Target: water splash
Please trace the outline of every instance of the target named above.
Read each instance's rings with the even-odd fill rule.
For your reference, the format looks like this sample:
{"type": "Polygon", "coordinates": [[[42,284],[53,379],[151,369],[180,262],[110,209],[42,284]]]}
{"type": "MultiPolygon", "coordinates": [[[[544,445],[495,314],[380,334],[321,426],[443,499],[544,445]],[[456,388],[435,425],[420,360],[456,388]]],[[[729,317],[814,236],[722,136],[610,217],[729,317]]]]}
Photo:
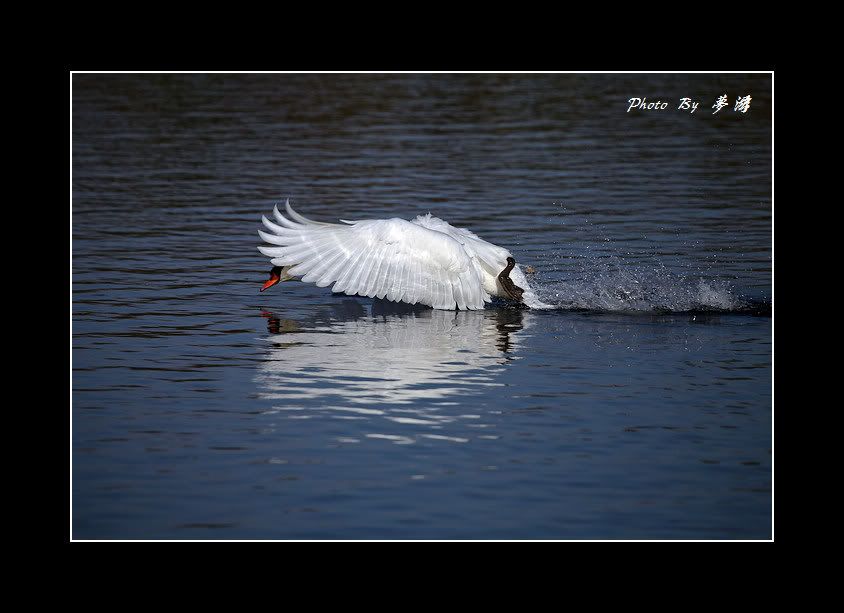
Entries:
{"type": "Polygon", "coordinates": [[[770,298],[745,296],[733,285],[739,278],[737,269],[730,269],[730,258],[721,258],[722,252],[703,245],[696,239],[682,239],[669,248],[646,237],[647,226],[629,227],[624,234],[630,239],[620,243],[605,224],[594,223],[586,215],[570,210],[560,202],[560,210],[549,221],[556,220],[575,240],[562,241],[549,250],[532,254],[539,270],[529,277],[530,284],[539,300],[560,310],[570,310],[619,313],[740,313],[765,316],[773,315],[770,298]]]}
{"type": "Polygon", "coordinates": [[[770,304],[764,301],[756,300],[738,295],[728,280],[714,277],[687,276],[671,272],[661,267],[649,269],[640,266],[618,270],[597,269],[580,275],[573,279],[549,281],[536,280],[533,284],[539,299],[560,309],[606,312],[640,312],[665,313],[698,312],[745,313],[763,315],[770,315],[770,304]]]}

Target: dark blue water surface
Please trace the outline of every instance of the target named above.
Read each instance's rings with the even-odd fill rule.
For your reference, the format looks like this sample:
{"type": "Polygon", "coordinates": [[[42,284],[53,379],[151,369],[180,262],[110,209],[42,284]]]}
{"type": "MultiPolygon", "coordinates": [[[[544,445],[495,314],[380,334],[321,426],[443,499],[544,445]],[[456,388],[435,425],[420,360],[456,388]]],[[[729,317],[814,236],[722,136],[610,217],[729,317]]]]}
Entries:
{"type": "Polygon", "coordinates": [[[74,74],[72,79],[73,263],[72,527],[74,539],[762,539],[772,538],[772,306],[771,81],[770,75],[442,75],[276,74],[144,75],[74,74]],[[553,311],[518,310],[502,302],[474,312],[438,311],[343,295],[295,281],[258,293],[271,265],[257,250],[260,216],[288,196],[301,213],[320,221],[413,216],[430,212],[511,250],[519,262],[538,270],[531,283],[553,311]],[[666,111],[626,111],[631,96],[670,102],[666,111]],[[676,110],[682,96],[701,102],[695,114],[676,110]],[[735,99],[752,95],[748,113],[733,111],[735,99]],[[715,115],[711,105],[724,93],[731,103],[715,115]]]}

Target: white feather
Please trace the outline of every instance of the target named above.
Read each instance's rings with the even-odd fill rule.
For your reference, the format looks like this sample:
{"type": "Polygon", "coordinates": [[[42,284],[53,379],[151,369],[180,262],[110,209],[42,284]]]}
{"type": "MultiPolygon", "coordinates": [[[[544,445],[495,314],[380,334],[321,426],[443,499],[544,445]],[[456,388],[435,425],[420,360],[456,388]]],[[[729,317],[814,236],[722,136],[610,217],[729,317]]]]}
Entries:
{"type": "MultiPolygon", "coordinates": [[[[507,296],[496,277],[507,265],[507,258],[512,256],[508,250],[484,241],[467,229],[457,228],[430,214],[407,221],[398,218],[349,222],[337,224],[314,221],[296,212],[287,201],[285,205],[286,218],[275,205],[272,221],[263,215],[262,224],[267,231],[258,230],[259,237],[267,244],[257,247],[275,265],[289,267],[287,273],[322,287],[334,284],[332,291],[427,305],[439,309],[482,309],[492,295],[507,296]]],[[[524,290],[523,301],[530,306],[549,307],[538,301],[517,265],[511,272],[512,280],[524,290]]]]}

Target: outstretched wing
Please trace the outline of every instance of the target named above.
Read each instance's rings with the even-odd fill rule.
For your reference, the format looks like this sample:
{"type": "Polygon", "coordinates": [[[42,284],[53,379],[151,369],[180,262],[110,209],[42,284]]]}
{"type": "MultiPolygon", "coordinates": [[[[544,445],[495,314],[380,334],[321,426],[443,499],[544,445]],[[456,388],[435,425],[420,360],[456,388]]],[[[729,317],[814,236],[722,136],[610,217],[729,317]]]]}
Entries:
{"type": "Polygon", "coordinates": [[[405,302],[411,304],[419,303],[442,309],[481,309],[489,297],[483,289],[480,271],[461,244],[450,236],[400,219],[358,221],[350,225],[328,224],[312,221],[296,213],[287,203],[287,212],[296,222],[287,219],[274,207],[275,224],[263,216],[262,221],[269,232],[259,231],[260,238],[271,245],[257,248],[277,266],[290,266],[287,273],[322,287],[334,284],[332,291],[405,302]]]}

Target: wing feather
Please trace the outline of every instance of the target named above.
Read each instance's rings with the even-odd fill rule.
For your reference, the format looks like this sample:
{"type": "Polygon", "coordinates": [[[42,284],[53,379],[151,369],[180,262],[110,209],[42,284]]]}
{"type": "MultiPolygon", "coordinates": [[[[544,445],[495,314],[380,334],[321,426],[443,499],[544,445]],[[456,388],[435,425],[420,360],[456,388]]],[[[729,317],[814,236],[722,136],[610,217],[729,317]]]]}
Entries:
{"type": "Polygon", "coordinates": [[[322,259],[302,277],[302,282],[315,283],[319,286],[318,281],[329,267],[339,259],[345,257],[345,252],[337,246],[335,248],[322,254],[322,259]]]}
{"type": "Polygon", "coordinates": [[[348,259],[339,273],[339,277],[332,289],[333,292],[344,292],[350,280],[351,275],[356,271],[356,266],[361,257],[367,252],[369,246],[364,243],[357,245],[353,254],[348,259]]]}
{"type": "Polygon", "coordinates": [[[345,253],[341,251],[336,256],[326,263],[320,273],[319,278],[315,281],[315,285],[319,287],[326,287],[336,281],[336,270],[340,267],[347,257],[345,253]]]}
{"type": "Polygon", "coordinates": [[[339,224],[330,224],[330,223],[314,221],[294,211],[287,198],[285,205],[286,211],[292,220],[300,224],[304,225],[327,226],[336,226],[339,224]]]}
{"type": "Polygon", "coordinates": [[[404,285],[405,286],[404,295],[404,301],[409,304],[416,304],[416,284],[417,280],[416,269],[416,265],[419,259],[408,257],[407,274],[407,279],[404,285]]]}
{"type": "Polygon", "coordinates": [[[446,284],[444,274],[442,270],[438,269],[436,272],[439,298],[438,308],[445,308],[454,309],[454,303],[449,296],[449,286],[446,284]]]}
{"type": "Polygon", "coordinates": [[[445,304],[445,290],[443,290],[442,281],[442,274],[439,270],[435,270],[433,275],[435,300],[434,305],[439,308],[442,308],[443,304],[445,304]]]}
{"type": "Polygon", "coordinates": [[[316,284],[318,287],[325,287],[338,280],[343,269],[347,263],[349,258],[352,254],[349,245],[341,243],[340,247],[341,255],[333,260],[331,264],[327,266],[325,271],[316,284]]]}
{"type": "Polygon", "coordinates": [[[289,245],[281,247],[275,247],[265,248],[261,251],[266,255],[271,255],[280,260],[279,265],[292,265],[300,263],[310,259],[321,259],[321,257],[334,249],[331,238],[329,237],[318,237],[296,245],[289,245]]]}
{"type": "Polygon", "coordinates": [[[334,284],[332,291],[428,305],[443,309],[480,309],[489,298],[483,288],[481,274],[473,257],[466,252],[462,243],[446,233],[399,219],[359,221],[349,225],[329,224],[313,221],[299,214],[286,201],[285,211],[289,217],[285,217],[276,205],[273,209],[273,222],[264,215],[261,222],[266,231],[259,230],[259,236],[266,244],[259,247],[259,251],[270,258],[275,265],[289,266],[287,273],[322,287],[334,284]]]}
{"type": "Polygon", "coordinates": [[[452,280],[452,286],[454,291],[454,295],[457,306],[460,310],[465,310],[466,306],[459,277],[452,280]]]}
{"type": "Polygon", "coordinates": [[[363,281],[362,286],[362,294],[369,297],[374,297],[375,288],[380,270],[383,262],[386,245],[380,245],[375,253],[372,266],[367,276],[363,281]]]}
{"type": "Polygon", "coordinates": [[[349,280],[346,285],[345,292],[350,295],[359,294],[366,295],[363,291],[365,286],[361,281],[369,275],[372,267],[375,254],[372,248],[365,250],[359,260],[355,265],[349,280]]]}
{"type": "Polygon", "coordinates": [[[468,305],[473,308],[477,308],[479,302],[483,304],[482,300],[480,296],[479,285],[478,283],[473,283],[474,279],[472,275],[467,275],[464,279],[464,291],[468,292],[468,305]]]}
{"type": "Polygon", "coordinates": [[[416,265],[417,272],[415,286],[415,300],[421,302],[425,297],[429,297],[430,301],[431,292],[428,283],[430,279],[430,272],[423,266],[421,261],[417,259],[417,267],[416,265]]]}
{"type": "Polygon", "coordinates": [[[403,253],[397,253],[395,257],[395,272],[392,279],[391,279],[389,291],[387,295],[387,299],[394,301],[401,301],[402,295],[402,286],[404,273],[406,265],[406,260],[403,256],[403,253]]]}
{"type": "Polygon", "coordinates": [[[306,227],[306,224],[296,223],[289,220],[282,215],[278,209],[277,204],[273,209],[273,215],[276,220],[281,226],[295,230],[299,230],[306,227]]]}
{"type": "Polygon", "coordinates": [[[379,277],[376,294],[379,299],[384,299],[389,289],[390,280],[395,266],[395,257],[385,257],[385,261],[379,273],[379,277]]]}
{"type": "Polygon", "coordinates": [[[415,290],[414,284],[415,284],[416,275],[415,270],[416,260],[408,257],[407,259],[406,274],[405,280],[402,286],[403,288],[403,295],[402,300],[408,304],[414,304],[415,290]]]}

